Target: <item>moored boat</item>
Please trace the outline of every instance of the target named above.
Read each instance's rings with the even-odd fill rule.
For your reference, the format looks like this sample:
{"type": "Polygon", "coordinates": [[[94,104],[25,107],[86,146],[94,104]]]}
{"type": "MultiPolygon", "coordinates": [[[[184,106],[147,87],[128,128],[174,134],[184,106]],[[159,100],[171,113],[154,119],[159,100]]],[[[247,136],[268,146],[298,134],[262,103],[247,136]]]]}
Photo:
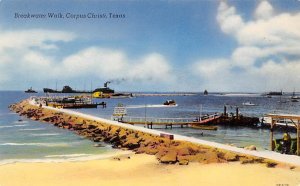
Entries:
{"type": "MultiPolygon", "coordinates": [[[[287,119],[279,119],[281,120],[277,120],[275,124],[279,126],[292,127],[296,126],[295,125],[294,123],[298,122],[296,120],[292,121],[287,119]]],[[[271,117],[261,117],[260,120],[261,123],[265,125],[269,125],[270,127],[272,120],[271,122],[271,117]]]]}
{"type": "Polygon", "coordinates": [[[39,102],[47,106],[49,106],[57,108],[72,108],[76,109],[81,108],[97,108],[98,105],[102,105],[104,109],[105,106],[106,108],[106,104],[105,102],[97,103],[93,103],[91,98],[87,97],[73,96],[69,96],[71,97],[48,97],[40,98],[40,100],[39,102]]]}
{"type": "Polygon", "coordinates": [[[251,102],[245,102],[241,104],[244,106],[256,106],[258,105],[251,102]]]}
{"type": "Polygon", "coordinates": [[[293,91],[293,96],[292,94],[291,101],[294,102],[299,102],[298,99],[299,101],[300,97],[295,95],[295,91],[293,91]]]}
{"type": "Polygon", "coordinates": [[[27,93],[37,93],[37,91],[33,90],[31,86],[29,89],[24,92],[27,93]]]}
{"type": "Polygon", "coordinates": [[[204,95],[208,95],[208,91],[206,89],[204,92],[204,95]]]}

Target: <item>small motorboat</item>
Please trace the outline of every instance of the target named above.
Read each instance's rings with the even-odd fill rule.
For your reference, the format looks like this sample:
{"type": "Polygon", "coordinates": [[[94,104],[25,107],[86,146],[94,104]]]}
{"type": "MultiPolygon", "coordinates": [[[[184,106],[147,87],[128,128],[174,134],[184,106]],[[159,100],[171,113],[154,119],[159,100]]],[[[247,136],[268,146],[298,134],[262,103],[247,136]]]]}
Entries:
{"type": "Polygon", "coordinates": [[[258,105],[251,102],[245,102],[241,104],[244,106],[256,106],[258,105]]]}
{"type": "Polygon", "coordinates": [[[168,100],[164,102],[163,105],[176,105],[176,102],[173,100],[168,100]]]}

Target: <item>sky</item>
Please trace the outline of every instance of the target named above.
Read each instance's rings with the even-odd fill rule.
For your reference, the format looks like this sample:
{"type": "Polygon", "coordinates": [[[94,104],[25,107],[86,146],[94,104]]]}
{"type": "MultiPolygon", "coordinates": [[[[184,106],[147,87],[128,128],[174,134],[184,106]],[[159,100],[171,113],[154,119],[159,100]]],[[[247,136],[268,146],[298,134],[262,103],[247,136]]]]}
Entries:
{"type": "Polygon", "coordinates": [[[111,81],[110,87],[118,91],[161,91],[165,92],[180,91],[202,92],[206,89],[210,92],[239,92],[300,91],[300,0],[229,0],[225,1],[213,0],[161,0],[157,1],[119,0],[67,0],[62,2],[57,0],[46,1],[40,0],[0,0],[0,90],[24,90],[30,87],[40,91],[45,87],[61,89],[65,84],[77,89],[93,89],[103,86],[104,82],[111,81]],[[49,16],[54,13],[62,16],[55,18],[49,16]],[[87,18],[94,13],[98,18],[87,18]],[[33,17],[38,14],[39,18],[33,17]]]}

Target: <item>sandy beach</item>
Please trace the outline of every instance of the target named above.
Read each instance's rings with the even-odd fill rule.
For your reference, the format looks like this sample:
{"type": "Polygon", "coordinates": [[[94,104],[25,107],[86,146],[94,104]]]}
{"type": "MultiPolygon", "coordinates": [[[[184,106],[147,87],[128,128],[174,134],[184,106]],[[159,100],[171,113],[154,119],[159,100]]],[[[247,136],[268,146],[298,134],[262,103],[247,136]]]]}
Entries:
{"type": "Polygon", "coordinates": [[[46,186],[55,185],[70,185],[74,186],[87,185],[151,185],[192,185],[216,185],[231,186],[236,185],[251,186],[253,185],[260,186],[283,184],[291,186],[298,186],[300,183],[300,172],[299,168],[292,170],[286,167],[268,168],[264,165],[260,164],[251,164],[243,165],[239,163],[204,164],[192,163],[187,166],[159,164],[154,156],[142,154],[131,154],[128,159],[128,155],[108,159],[78,162],[50,163],[17,163],[0,166],[0,186],[29,186],[42,185],[46,186]]]}

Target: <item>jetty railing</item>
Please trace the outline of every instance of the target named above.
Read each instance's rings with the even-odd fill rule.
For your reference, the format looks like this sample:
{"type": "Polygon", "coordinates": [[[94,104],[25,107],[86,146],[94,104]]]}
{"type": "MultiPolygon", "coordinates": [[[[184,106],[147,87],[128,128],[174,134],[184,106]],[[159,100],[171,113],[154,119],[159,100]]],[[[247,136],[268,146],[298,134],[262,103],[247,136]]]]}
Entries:
{"type": "Polygon", "coordinates": [[[158,123],[171,123],[169,124],[176,123],[187,123],[192,122],[196,119],[194,118],[163,118],[147,117],[131,117],[125,116],[124,118],[123,116],[123,121],[128,122],[139,122],[143,123],[147,122],[158,123]]]}
{"type": "Polygon", "coordinates": [[[218,113],[214,113],[216,114],[207,115],[200,117],[179,118],[165,118],[147,117],[142,117],[124,116],[118,117],[112,116],[112,120],[117,120],[125,123],[134,124],[152,124],[157,125],[161,124],[164,125],[168,124],[177,125],[187,124],[200,122],[208,120],[210,120],[210,121],[220,116],[218,113]]]}

